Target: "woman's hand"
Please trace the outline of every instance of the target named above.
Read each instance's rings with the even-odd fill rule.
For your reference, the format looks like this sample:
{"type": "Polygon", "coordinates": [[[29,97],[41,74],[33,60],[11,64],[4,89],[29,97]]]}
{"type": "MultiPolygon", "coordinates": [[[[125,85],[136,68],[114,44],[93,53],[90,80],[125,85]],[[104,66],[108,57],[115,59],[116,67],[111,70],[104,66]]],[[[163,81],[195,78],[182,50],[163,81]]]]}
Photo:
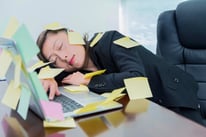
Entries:
{"type": "Polygon", "coordinates": [[[91,81],[90,80],[89,78],[85,79],[84,76],[84,74],[78,71],[74,73],[69,75],[62,80],[62,83],[70,84],[75,85],[79,85],[83,84],[84,85],[89,85],[87,84],[91,81]]]}
{"type": "Polygon", "coordinates": [[[53,79],[41,79],[42,84],[46,92],[49,92],[49,99],[53,100],[51,99],[53,99],[55,95],[60,95],[60,93],[58,89],[58,85],[56,81],[53,79]]]}

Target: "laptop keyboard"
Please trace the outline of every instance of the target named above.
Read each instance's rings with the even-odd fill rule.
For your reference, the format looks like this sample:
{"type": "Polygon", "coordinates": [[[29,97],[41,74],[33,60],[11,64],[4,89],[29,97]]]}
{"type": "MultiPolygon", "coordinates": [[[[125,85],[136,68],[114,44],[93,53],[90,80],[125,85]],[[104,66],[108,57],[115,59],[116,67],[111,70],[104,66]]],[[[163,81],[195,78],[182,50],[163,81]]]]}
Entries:
{"type": "Polygon", "coordinates": [[[79,108],[84,107],[82,105],[70,98],[63,95],[58,95],[60,96],[56,96],[54,97],[54,101],[58,102],[62,104],[63,110],[64,113],[69,112],[71,112],[79,108]]]}

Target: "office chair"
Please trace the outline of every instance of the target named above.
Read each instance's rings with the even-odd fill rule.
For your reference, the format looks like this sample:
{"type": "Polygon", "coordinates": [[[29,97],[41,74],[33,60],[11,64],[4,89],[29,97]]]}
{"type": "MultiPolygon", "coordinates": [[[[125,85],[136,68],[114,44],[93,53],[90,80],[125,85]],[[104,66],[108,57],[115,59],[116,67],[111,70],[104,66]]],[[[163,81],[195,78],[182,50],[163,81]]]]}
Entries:
{"type": "Polygon", "coordinates": [[[194,77],[197,82],[199,87],[198,92],[198,98],[199,106],[202,116],[206,119],[206,0],[190,0],[179,3],[175,10],[169,10],[162,13],[159,16],[157,24],[157,47],[156,54],[163,57],[168,61],[194,76],[194,77]]]}

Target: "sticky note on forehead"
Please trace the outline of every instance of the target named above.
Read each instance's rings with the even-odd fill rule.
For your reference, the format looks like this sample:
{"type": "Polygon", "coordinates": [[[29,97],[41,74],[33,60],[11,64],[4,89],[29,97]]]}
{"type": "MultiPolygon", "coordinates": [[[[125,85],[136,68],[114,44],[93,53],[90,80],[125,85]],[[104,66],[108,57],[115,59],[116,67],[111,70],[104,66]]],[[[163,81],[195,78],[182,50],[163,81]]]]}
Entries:
{"type": "Polygon", "coordinates": [[[149,85],[148,80],[146,77],[134,77],[136,78],[132,78],[124,79],[125,86],[129,97],[131,100],[136,99],[140,99],[145,98],[152,97],[152,93],[149,85]]]}
{"type": "Polygon", "coordinates": [[[133,40],[132,40],[128,37],[124,37],[122,38],[121,38],[117,40],[113,41],[113,43],[114,43],[125,48],[130,48],[140,45],[139,43],[133,40]]]}
{"type": "Polygon", "coordinates": [[[48,24],[45,26],[44,27],[45,30],[53,30],[64,29],[66,27],[63,27],[60,23],[56,22],[54,22],[49,24],[48,24]]]}
{"type": "Polygon", "coordinates": [[[68,39],[70,44],[81,44],[85,45],[85,43],[81,34],[77,32],[68,32],[68,39]]]}

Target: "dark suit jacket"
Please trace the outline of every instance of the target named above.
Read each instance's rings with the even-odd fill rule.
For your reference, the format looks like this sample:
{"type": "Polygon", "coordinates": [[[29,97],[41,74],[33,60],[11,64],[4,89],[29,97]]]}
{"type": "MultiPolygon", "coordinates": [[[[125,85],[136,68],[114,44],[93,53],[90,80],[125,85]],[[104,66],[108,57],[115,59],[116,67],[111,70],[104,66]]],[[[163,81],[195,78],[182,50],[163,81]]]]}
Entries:
{"type": "Polygon", "coordinates": [[[99,93],[108,92],[113,90],[117,88],[124,87],[123,79],[128,78],[142,76],[148,77],[149,82],[153,95],[152,100],[157,103],[167,107],[178,107],[193,108],[197,108],[197,84],[194,80],[193,77],[180,69],[166,62],[161,58],[155,55],[151,52],[142,46],[133,47],[128,49],[120,46],[113,43],[113,41],[125,36],[116,31],[107,31],[99,41],[94,47],[90,49],[90,55],[92,60],[96,66],[100,69],[106,69],[106,73],[103,75],[96,76],[92,78],[88,86],[92,91],[99,93]]]}

